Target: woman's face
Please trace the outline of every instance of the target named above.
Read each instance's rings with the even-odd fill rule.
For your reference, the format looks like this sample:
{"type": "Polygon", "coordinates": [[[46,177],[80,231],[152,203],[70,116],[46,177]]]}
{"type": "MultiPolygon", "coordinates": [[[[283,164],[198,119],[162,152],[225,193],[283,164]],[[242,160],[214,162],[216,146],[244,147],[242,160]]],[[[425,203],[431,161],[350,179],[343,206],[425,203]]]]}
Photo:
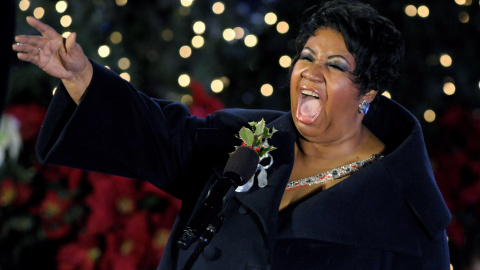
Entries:
{"type": "Polygon", "coordinates": [[[302,51],[299,59],[294,66],[292,71],[290,88],[292,116],[297,129],[304,138],[313,142],[333,142],[351,137],[361,124],[363,117],[358,111],[359,104],[363,98],[359,94],[357,86],[352,82],[350,72],[355,70],[355,60],[352,54],[347,50],[344,39],[340,33],[329,28],[320,28],[307,41],[302,51]]]}

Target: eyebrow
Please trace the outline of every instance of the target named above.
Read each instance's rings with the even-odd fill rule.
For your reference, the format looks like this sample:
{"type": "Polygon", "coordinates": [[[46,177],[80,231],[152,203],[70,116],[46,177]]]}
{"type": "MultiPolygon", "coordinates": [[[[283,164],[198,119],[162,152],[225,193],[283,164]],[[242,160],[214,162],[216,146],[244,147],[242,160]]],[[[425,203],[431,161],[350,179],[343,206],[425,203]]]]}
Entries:
{"type": "MultiPolygon", "coordinates": [[[[344,60],[350,65],[350,62],[342,55],[331,55],[327,57],[327,59],[338,58],[342,58],[344,60]]],[[[309,47],[305,47],[305,49],[306,49],[312,53],[312,54],[316,54],[314,50],[309,47]]]]}

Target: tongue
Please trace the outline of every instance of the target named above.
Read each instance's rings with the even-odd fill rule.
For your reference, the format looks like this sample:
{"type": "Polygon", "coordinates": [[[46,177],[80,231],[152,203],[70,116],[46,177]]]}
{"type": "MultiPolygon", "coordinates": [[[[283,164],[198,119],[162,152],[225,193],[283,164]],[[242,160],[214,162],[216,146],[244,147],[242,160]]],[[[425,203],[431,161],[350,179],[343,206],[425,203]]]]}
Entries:
{"type": "Polygon", "coordinates": [[[300,115],[299,116],[305,120],[310,121],[314,121],[316,117],[320,111],[321,107],[320,104],[319,99],[309,96],[303,96],[300,100],[300,104],[299,111],[300,115]]]}

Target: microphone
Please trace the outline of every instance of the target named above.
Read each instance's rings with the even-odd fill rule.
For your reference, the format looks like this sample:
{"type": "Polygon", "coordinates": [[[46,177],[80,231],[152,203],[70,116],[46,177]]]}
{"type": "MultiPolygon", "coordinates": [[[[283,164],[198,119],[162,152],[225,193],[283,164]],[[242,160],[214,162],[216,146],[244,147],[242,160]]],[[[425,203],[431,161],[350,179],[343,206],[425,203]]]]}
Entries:
{"type": "Polygon", "coordinates": [[[238,186],[243,185],[254,175],[257,169],[259,161],[258,153],[251,148],[246,146],[242,146],[237,148],[228,160],[223,172],[223,176],[214,183],[203,203],[192,215],[188,223],[180,240],[178,240],[177,245],[180,249],[186,250],[203,234],[208,226],[222,213],[224,208],[228,203],[231,198],[231,194],[238,186]]]}

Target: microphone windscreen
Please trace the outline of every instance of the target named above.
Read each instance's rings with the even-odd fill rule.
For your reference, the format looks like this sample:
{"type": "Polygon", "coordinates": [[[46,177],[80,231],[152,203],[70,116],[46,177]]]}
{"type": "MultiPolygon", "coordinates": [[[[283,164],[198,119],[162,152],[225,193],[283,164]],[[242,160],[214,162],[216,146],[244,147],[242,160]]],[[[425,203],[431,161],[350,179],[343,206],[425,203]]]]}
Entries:
{"type": "Polygon", "coordinates": [[[259,159],[258,153],[251,148],[246,146],[242,146],[237,148],[228,160],[224,170],[224,174],[227,172],[231,172],[235,173],[239,175],[247,182],[255,173],[258,167],[259,159]]]}

